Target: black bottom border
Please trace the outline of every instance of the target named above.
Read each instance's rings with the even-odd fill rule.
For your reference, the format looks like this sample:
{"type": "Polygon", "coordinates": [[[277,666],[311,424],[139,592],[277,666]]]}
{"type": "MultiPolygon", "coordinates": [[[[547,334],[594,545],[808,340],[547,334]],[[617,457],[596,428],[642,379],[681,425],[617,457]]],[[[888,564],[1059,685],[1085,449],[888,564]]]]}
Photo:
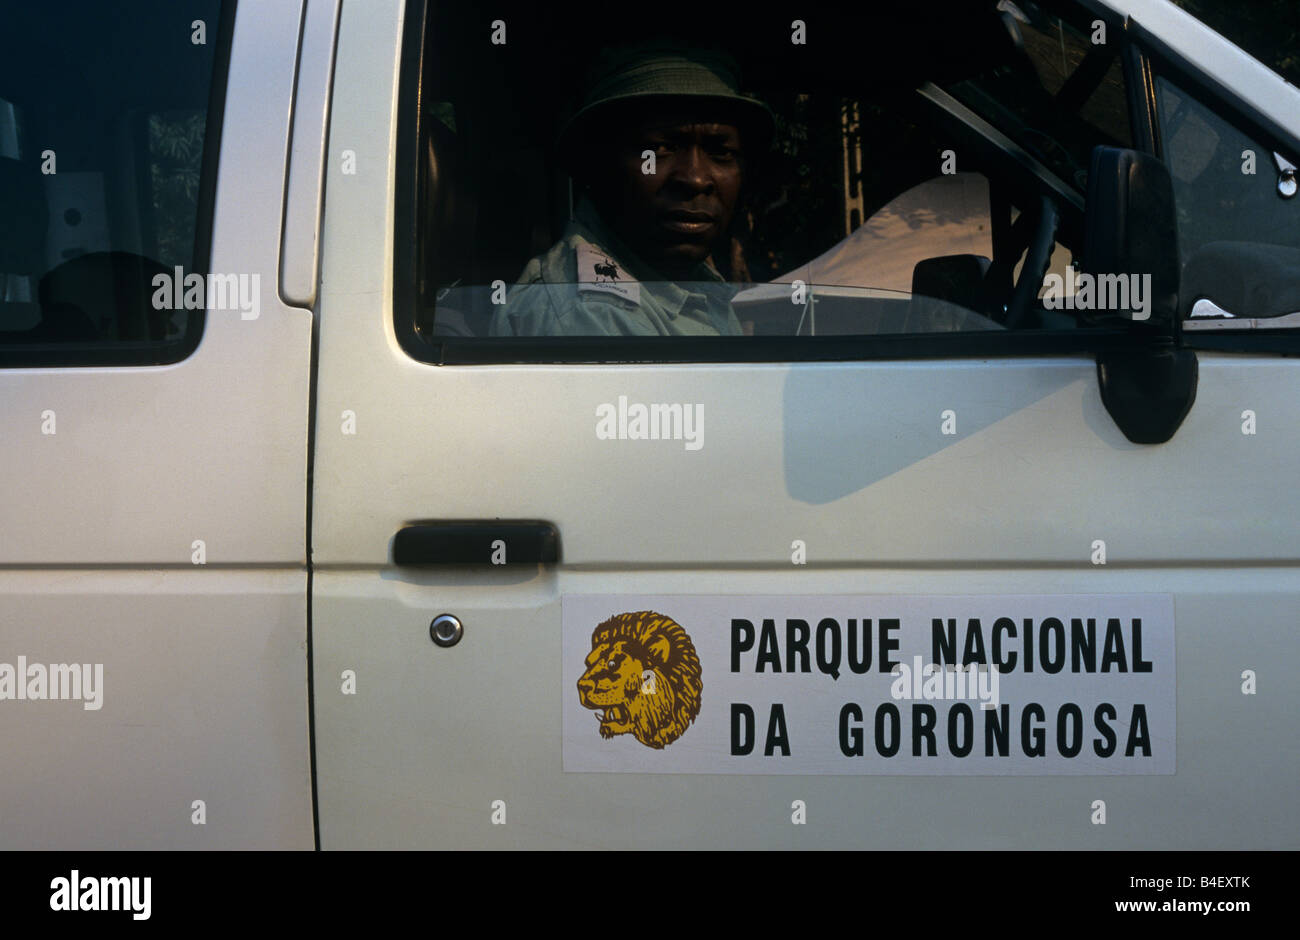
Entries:
{"type": "Polygon", "coordinates": [[[1091,919],[1200,921],[1226,927],[1242,916],[1284,912],[1290,904],[1297,860],[1294,852],[743,852],[700,853],[380,852],[62,852],[0,853],[0,905],[7,925],[36,921],[73,923],[82,928],[144,929],[192,924],[241,926],[284,918],[299,926],[353,923],[375,926],[427,912],[438,920],[458,908],[494,924],[517,918],[561,924],[570,917],[630,918],[647,929],[682,916],[700,926],[699,914],[710,914],[734,924],[785,916],[810,927],[842,916],[863,926],[897,922],[1005,925],[1066,924],[1091,919]],[[136,910],[53,910],[70,898],[74,869],[82,897],[97,898],[100,881],[85,894],[88,879],[149,877],[149,917],[140,919],[144,881],[137,881],[136,910]]]}

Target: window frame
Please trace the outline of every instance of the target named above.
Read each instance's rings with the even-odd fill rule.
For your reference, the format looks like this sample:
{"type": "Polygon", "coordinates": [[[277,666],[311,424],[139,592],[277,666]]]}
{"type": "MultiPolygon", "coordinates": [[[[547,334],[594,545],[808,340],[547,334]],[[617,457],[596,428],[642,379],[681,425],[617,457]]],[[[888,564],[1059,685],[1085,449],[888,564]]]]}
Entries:
{"type": "MultiPolygon", "coordinates": [[[[138,341],[103,343],[41,343],[0,345],[0,369],[30,369],[76,367],[117,367],[171,365],[189,358],[199,346],[206,327],[206,308],[190,310],[185,334],[179,339],[168,341],[138,341]]],[[[188,273],[209,274],[220,149],[224,122],[224,107],[230,75],[230,61],[238,0],[220,0],[221,5],[208,99],[198,197],[196,202],[194,266],[188,273]]]]}
{"type": "MultiPolygon", "coordinates": [[[[1076,354],[1087,355],[1132,346],[1131,332],[1124,328],[1097,327],[1034,331],[985,331],[961,333],[721,337],[558,337],[522,338],[423,336],[417,331],[419,260],[418,246],[422,86],[429,12],[428,0],[406,0],[400,55],[395,164],[394,248],[392,325],[399,345],[410,358],[431,365],[670,363],[770,363],[1007,357],[1076,354]]],[[[1024,156],[1001,148],[997,141],[980,135],[982,148],[997,152],[999,160],[1023,164],[1024,156]]],[[[1139,109],[1135,108],[1129,87],[1129,122],[1134,141],[1138,140],[1139,109]]],[[[1125,46],[1129,40],[1112,12],[1098,15],[1115,27],[1125,46]]],[[[1069,184],[1054,178],[1053,191],[1069,192],[1069,184]]],[[[955,123],[965,123],[970,134],[980,133],[954,113],[955,123]]],[[[1040,176],[1034,167],[1021,165],[1020,171],[1040,176]]]]}

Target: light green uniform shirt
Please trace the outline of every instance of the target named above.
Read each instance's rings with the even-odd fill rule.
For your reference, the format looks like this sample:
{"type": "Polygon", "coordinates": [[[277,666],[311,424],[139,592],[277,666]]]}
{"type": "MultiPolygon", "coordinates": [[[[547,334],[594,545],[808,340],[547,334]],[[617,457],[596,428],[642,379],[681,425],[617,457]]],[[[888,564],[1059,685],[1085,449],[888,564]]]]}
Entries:
{"type": "Polygon", "coordinates": [[[581,200],[562,238],[549,250],[531,260],[490,323],[490,336],[743,335],[730,301],[736,290],[708,263],[697,264],[684,281],[668,281],[630,252],[599,217],[590,201],[581,200]]]}

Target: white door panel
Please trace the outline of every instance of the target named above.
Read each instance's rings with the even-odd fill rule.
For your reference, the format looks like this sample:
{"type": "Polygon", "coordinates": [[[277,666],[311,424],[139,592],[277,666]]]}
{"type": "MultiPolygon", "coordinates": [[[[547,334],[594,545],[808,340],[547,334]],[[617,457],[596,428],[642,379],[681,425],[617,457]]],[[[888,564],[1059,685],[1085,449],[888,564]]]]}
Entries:
{"type": "Polygon", "coordinates": [[[10,757],[0,778],[0,846],[36,848],[312,848],[313,842],[307,673],[306,477],[312,314],[280,303],[277,291],[283,190],[301,3],[244,1],[236,17],[218,170],[210,272],[258,276],[258,316],[245,320],[239,311],[209,310],[200,345],[186,360],[160,367],[0,369],[5,496],[0,505],[0,662],[103,664],[104,704],[95,712],[68,701],[0,701],[0,734],[10,757]],[[41,434],[45,411],[56,413],[56,434],[41,434]],[[194,800],[206,803],[206,823],[192,821],[194,800]]]}
{"type": "Polygon", "coordinates": [[[98,708],[87,710],[81,701],[6,701],[0,704],[0,736],[10,757],[0,778],[0,846],[11,849],[78,850],[311,848],[313,844],[306,704],[306,571],[44,569],[0,572],[4,650],[1,660],[13,666],[20,655],[30,664],[102,664],[98,708]],[[202,801],[206,823],[194,825],[195,801],[202,801]]]}
{"type": "Polygon", "coordinates": [[[1274,686],[1268,695],[1242,695],[1242,671],[1262,673],[1297,649],[1294,622],[1300,535],[1288,517],[1297,447],[1296,363],[1279,358],[1202,355],[1197,403],[1171,442],[1153,447],[1129,443],[1101,403],[1095,361],[1083,355],[967,360],[774,364],[436,366],[411,360],[392,330],[394,161],[383,152],[395,139],[400,3],[342,9],[330,154],[356,146],[360,170],[333,187],[325,214],[313,515],[313,639],[320,836],[322,848],[439,847],[1282,848],[1300,839],[1290,791],[1300,768],[1289,724],[1300,703],[1294,688],[1274,686]],[[565,595],[1128,594],[1172,594],[1176,651],[1177,773],[1163,776],[851,777],[589,774],[562,772],[561,704],[577,692],[562,681],[561,600],[565,595]],[[389,546],[401,526],[443,520],[541,520],[557,526],[562,550],[559,566],[397,568],[389,546]],[[703,404],[704,446],[692,452],[679,441],[603,440],[596,435],[597,406],[618,401],[703,404]],[[446,612],[462,619],[465,638],[448,649],[430,642],[430,620],[446,612]],[[1269,416],[1255,437],[1241,434],[1242,410],[1269,416]],[[791,826],[791,801],[808,803],[808,827],[791,826]],[[1090,823],[1093,801],[1107,801],[1109,825],[1090,823]],[[807,543],[807,566],[792,565],[793,541],[807,543]],[[956,434],[943,434],[944,411],[955,412],[956,434]],[[505,803],[506,824],[493,824],[494,800],[505,803]],[[1097,539],[1106,542],[1106,564],[1094,564],[1097,539]]]}
{"type": "Polygon", "coordinates": [[[210,271],[259,276],[258,318],[244,319],[239,311],[209,311],[200,345],[189,358],[169,366],[0,370],[0,436],[10,443],[3,458],[12,497],[0,503],[0,564],[188,564],[194,539],[205,541],[210,563],[304,563],[304,542],[307,400],[311,312],[283,305],[276,294],[288,116],[293,86],[299,4],[249,4],[237,20],[224,117],[210,271]],[[55,412],[57,434],[42,434],[43,411],[55,412]]]}
{"type": "Polygon", "coordinates": [[[1276,650],[1295,643],[1290,605],[1300,581],[1265,568],[1236,568],[1232,588],[1207,590],[1204,571],[1170,568],[1091,571],[982,569],[978,570],[552,572],[519,582],[505,575],[377,574],[369,570],[319,573],[315,578],[314,635],[321,842],[324,848],[557,848],[684,847],[713,848],[837,847],[841,848],[1198,849],[1286,848],[1295,844],[1297,825],[1284,808],[1300,767],[1288,730],[1296,703],[1284,697],[1242,696],[1240,674],[1247,667],[1264,673],[1276,650]],[[565,594],[1014,594],[1037,588],[1068,594],[1121,594],[1162,590],[1175,595],[1177,690],[1177,773],[1171,776],[999,777],[882,776],[844,777],[563,773],[561,767],[561,704],[576,691],[560,685],[560,595],[565,594]],[[446,610],[464,621],[465,639],[447,650],[429,642],[429,620],[446,610]],[[808,804],[807,827],[791,826],[790,805],[797,798],[808,804]],[[345,668],[357,671],[357,694],[342,695],[337,678],[345,668]],[[1091,825],[1091,805],[1100,798],[1108,804],[1108,825],[1091,825]],[[496,799],[506,802],[506,825],[491,823],[496,799]],[[1243,608],[1253,612],[1250,624],[1238,621],[1243,608]]]}
{"type": "Polygon", "coordinates": [[[391,315],[350,298],[328,298],[322,349],[332,368],[319,385],[322,421],[317,443],[317,473],[351,494],[347,501],[323,499],[316,504],[315,561],[325,564],[384,564],[396,529],[415,519],[543,519],[558,525],[567,564],[785,564],[794,539],[803,539],[815,563],[938,561],[966,563],[1013,561],[1089,565],[1094,540],[1103,539],[1111,563],[1300,558],[1300,533],[1270,499],[1300,460],[1300,405],[1274,392],[1300,383],[1294,363],[1202,354],[1197,403],[1175,437],[1157,448],[1126,440],[1101,402],[1094,363],[1081,357],[873,364],[433,367],[414,363],[371,322],[391,315]],[[703,404],[703,447],[690,453],[680,441],[598,440],[596,407],[629,401],[703,404]],[[1250,409],[1268,424],[1267,438],[1241,434],[1242,411],[1250,409]],[[343,435],[339,418],[346,409],[357,414],[357,435],[343,435]],[[1198,539],[1187,539],[1186,508],[1196,506],[1198,539]],[[944,411],[954,411],[956,434],[943,434],[944,411]]]}

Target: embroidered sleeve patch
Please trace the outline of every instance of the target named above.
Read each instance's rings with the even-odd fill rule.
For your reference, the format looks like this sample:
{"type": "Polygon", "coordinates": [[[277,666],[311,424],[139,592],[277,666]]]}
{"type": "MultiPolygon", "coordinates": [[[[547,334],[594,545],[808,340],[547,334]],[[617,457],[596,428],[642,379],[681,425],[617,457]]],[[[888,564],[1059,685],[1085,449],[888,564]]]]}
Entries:
{"type": "Polygon", "coordinates": [[[599,248],[588,243],[581,243],[577,250],[577,277],[580,291],[600,291],[614,294],[635,304],[639,304],[640,292],[640,284],[625,271],[607,254],[599,248]]]}

